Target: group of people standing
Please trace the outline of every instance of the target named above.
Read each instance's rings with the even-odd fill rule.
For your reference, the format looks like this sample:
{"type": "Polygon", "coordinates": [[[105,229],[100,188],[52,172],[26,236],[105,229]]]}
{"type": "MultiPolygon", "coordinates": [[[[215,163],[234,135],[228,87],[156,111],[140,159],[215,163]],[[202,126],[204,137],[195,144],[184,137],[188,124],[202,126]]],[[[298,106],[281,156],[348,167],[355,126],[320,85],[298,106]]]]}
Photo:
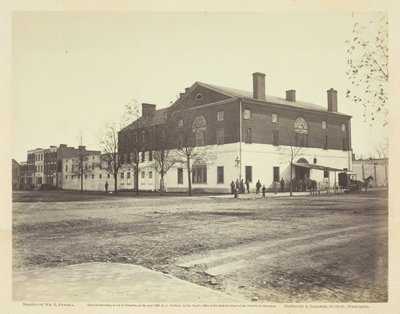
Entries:
{"type": "MultiPolygon", "coordinates": [[[[245,192],[250,193],[250,183],[248,179],[247,178],[245,183],[242,178],[240,182],[237,178],[235,183],[233,180],[230,185],[231,189],[231,193],[237,197],[238,197],[238,194],[242,194],[247,193],[245,192]]],[[[265,185],[261,184],[260,180],[258,180],[256,184],[256,194],[259,194],[261,190],[264,198],[265,197],[266,189],[265,185]]]]}

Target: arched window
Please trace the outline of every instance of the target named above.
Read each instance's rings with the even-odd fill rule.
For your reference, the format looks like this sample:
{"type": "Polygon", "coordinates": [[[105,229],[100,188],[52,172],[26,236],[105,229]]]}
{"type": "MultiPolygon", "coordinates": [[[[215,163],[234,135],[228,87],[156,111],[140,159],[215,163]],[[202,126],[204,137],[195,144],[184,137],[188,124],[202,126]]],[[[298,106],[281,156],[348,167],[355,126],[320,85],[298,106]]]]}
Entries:
{"type": "Polygon", "coordinates": [[[298,118],[297,118],[294,124],[295,138],[295,145],[299,147],[308,147],[308,135],[309,131],[308,129],[308,125],[305,119],[301,117],[300,117],[298,118]]]}
{"type": "Polygon", "coordinates": [[[207,124],[206,120],[204,116],[200,115],[195,117],[192,124],[192,132],[194,133],[195,137],[195,144],[196,146],[200,146],[205,145],[205,136],[207,128],[207,124]]]}
{"type": "Polygon", "coordinates": [[[294,125],[294,129],[296,133],[299,133],[308,134],[308,125],[305,119],[301,117],[297,118],[294,125]]]}

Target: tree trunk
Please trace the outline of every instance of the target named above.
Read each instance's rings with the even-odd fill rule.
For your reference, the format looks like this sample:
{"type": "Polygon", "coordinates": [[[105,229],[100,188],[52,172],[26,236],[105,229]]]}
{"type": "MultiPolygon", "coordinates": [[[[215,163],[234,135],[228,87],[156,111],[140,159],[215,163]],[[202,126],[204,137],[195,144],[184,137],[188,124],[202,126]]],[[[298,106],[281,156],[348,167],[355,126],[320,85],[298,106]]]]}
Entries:
{"type": "Polygon", "coordinates": [[[82,194],[83,190],[83,171],[81,171],[81,187],[80,191],[82,194]]]}
{"type": "Polygon", "coordinates": [[[292,178],[293,180],[292,171],[293,171],[292,168],[293,168],[292,166],[292,162],[290,162],[290,182],[289,180],[290,184],[290,196],[292,196],[293,184],[292,178]]]}
{"type": "Polygon", "coordinates": [[[165,173],[161,172],[160,187],[160,195],[164,195],[164,174],[165,173]]]}
{"type": "Polygon", "coordinates": [[[117,186],[118,174],[118,170],[115,174],[114,172],[114,193],[117,193],[117,186]]]}
{"type": "Polygon", "coordinates": [[[190,160],[188,156],[187,158],[187,163],[188,179],[188,195],[191,196],[192,196],[192,185],[190,171],[191,173],[190,168],[190,160]]]}
{"type": "Polygon", "coordinates": [[[135,173],[136,187],[136,195],[139,195],[139,170],[138,172],[139,167],[136,165],[135,173]]]}

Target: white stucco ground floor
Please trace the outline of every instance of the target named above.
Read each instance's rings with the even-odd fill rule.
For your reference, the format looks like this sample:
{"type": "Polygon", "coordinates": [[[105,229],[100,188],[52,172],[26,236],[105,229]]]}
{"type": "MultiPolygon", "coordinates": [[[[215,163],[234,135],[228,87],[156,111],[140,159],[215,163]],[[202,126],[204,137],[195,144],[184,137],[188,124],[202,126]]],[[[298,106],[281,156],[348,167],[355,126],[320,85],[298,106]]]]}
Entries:
{"type": "MultiPolygon", "coordinates": [[[[209,147],[210,153],[214,155],[213,162],[204,166],[193,167],[192,188],[207,192],[229,192],[231,181],[250,180],[250,192],[255,192],[257,180],[270,191],[276,187],[281,188],[280,181],[284,180],[284,190],[289,190],[291,174],[290,169],[291,151],[290,147],[256,144],[236,143],[209,147]],[[199,171],[195,168],[206,168],[206,175],[203,170],[199,171]]],[[[338,172],[344,169],[351,170],[351,152],[338,150],[327,150],[312,148],[300,148],[293,158],[293,163],[298,164],[292,166],[292,178],[300,179],[307,177],[325,186],[333,187],[338,181],[338,172]],[[324,167],[339,171],[326,171],[320,170],[324,167]],[[318,169],[312,169],[315,164],[318,169]]],[[[186,191],[188,178],[185,166],[178,164],[168,172],[165,178],[165,184],[167,191],[186,191]]]]}
{"type": "MultiPolygon", "coordinates": [[[[223,193],[230,192],[230,185],[232,181],[249,179],[250,185],[250,191],[255,192],[257,180],[270,191],[276,188],[281,189],[281,181],[284,180],[284,189],[289,191],[291,178],[301,179],[307,177],[318,182],[320,185],[333,187],[338,181],[338,173],[344,169],[352,170],[351,152],[338,150],[327,150],[312,148],[302,148],[291,158],[291,147],[257,144],[235,143],[233,144],[217,145],[207,147],[211,162],[193,166],[191,177],[193,190],[197,191],[223,193]],[[290,170],[290,162],[293,158],[292,174],[290,170]]],[[[167,172],[164,178],[164,184],[167,192],[186,192],[188,188],[188,179],[187,170],[184,164],[177,163],[167,172]]],[[[114,191],[114,177],[101,169],[95,169],[91,174],[87,174],[83,179],[83,190],[105,191],[105,183],[107,182],[109,191],[114,191]]],[[[160,186],[160,174],[156,172],[152,166],[152,162],[147,161],[141,165],[138,185],[140,190],[158,190],[160,186]]],[[[135,190],[135,185],[133,172],[126,168],[122,168],[118,176],[117,185],[118,190],[135,190]]],[[[73,176],[62,174],[62,189],[80,190],[81,182],[77,175],[73,176]]]]}

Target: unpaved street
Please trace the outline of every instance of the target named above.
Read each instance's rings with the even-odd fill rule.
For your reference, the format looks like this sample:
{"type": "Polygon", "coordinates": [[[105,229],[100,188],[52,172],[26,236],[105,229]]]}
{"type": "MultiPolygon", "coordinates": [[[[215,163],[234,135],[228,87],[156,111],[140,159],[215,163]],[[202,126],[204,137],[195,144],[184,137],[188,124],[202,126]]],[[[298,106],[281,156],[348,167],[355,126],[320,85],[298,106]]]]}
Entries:
{"type": "Polygon", "coordinates": [[[116,262],[140,265],[158,270],[188,281],[212,288],[248,300],[264,302],[311,302],[315,301],[344,302],[385,302],[387,298],[387,192],[372,192],[366,194],[354,195],[285,197],[262,199],[236,199],[216,196],[176,197],[114,197],[71,202],[52,202],[50,197],[44,202],[13,202],[13,270],[30,269],[91,262],[116,262]]]}

